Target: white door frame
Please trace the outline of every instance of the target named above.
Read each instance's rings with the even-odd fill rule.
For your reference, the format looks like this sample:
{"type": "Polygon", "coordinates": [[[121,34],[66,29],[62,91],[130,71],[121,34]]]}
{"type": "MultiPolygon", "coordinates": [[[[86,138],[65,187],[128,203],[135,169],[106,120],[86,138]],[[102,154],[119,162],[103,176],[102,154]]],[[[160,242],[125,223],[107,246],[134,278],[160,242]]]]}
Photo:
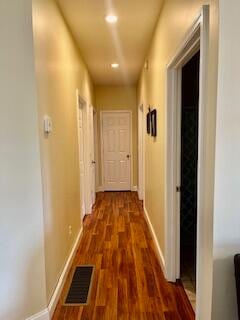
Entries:
{"type": "Polygon", "coordinates": [[[93,118],[94,116],[94,144],[95,162],[95,191],[97,194],[99,183],[99,158],[98,141],[99,141],[98,136],[98,116],[97,111],[94,107],[93,112],[94,110],[93,118]]]}
{"type": "Polygon", "coordinates": [[[130,110],[109,110],[105,111],[100,111],[100,129],[101,149],[101,171],[103,191],[105,190],[105,182],[104,175],[105,177],[104,166],[104,158],[103,145],[104,147],[103,138],[103,114],[112,113],[128,113],[130,116],[130,172],[130,186],[132,191],[133,189],[133,153],[132,140],[133,142],[132,133],[132,125],[133,127],[132,120],[132,111],[130,110]]]}
{"type": "Polygon", "coordinates": [[[165,179],[166,189],[165,200],[166,198],[165,241],[165,252],[166,276],[167,280],[175,282],[180,276],[180,194],[176,192],[176,187],[180,185],[180,166],[181,138],[181,69],[200,48],[199,110],[199,141],[198,172],[198,199],[197,210],[198,214],[197,221],[197,287],[196,296],[197,300],[196,309],[196,319],[201,319],[201,310],[204,310],[204,275],[202,271],[207,261],[208,252],[205,250],[211,250],[204,236],[204,231],[209,229],[209,217],[206,217],[207,210],[204,210],[211,200],[205,191],[209,182],[206,178],[207,164],[205,160],[205,152],[207,147],[206,124],[208,123],[209,113],[206,107],[207,103],[207,79],[209,40],[209,6],[202,6],[201,12],[187,34],[176,54],[167,67],[167,102],[166,121],[167,125],[166,132],[166,175],[165,179]]]}
{"type": "Polygon", "coordinates": [[[96,112],[95,108],[91,105],[89,105],[89,110],[88,108],[89,114],[89,121],[88,125],[89,131],[89,145],[90,149],[92,146],[93,150],[89,149],[89,175],[90,181],[89,185],[90,191],[90,204],[89,211],[92,212],[92,209],[95,203],[96,197],[96,162],[95,135],[95,128],[94,115],[96,112]],[[94,169],[94,175],[92,175],[93,167],[94,169]],[[92,191],[94,192],[94,196],[92,195],[92,191]],[[92,132],[90,132],[90,129],[92,129],[92,132]]]}
{"type": "MultiPolygon", "coordinates": [[[[90,159],[90,153],[89,146],[91,142],[89,127],[89,112],[91,108],[93,108],[79,93],[79,89],[76,89],[76,98],[77,116],[78,134],[79,156],[80,158],[80,146],[79,125],[79,109],[82,108],[83,112],[83,120],[84,142],[84,196],[85,210],[85,214],[90,214],[92,213],[91,194],[91,172],[90,168],[92,159],[90,159]]],[[[80,182],[81,184],[81,179],[80,182]]]]}
{"type": "Polygon", "coordinates": [[[146,130],[145,122],[144,105],[142,104],[141,103],[138,109],[138,194],[139,200],[145,200],[145,128],[146,130]]]}
{"type": "MultiPolygon", "coordinates": [[[[85,139],[86,131],[86,127],[84,122],[87,104],[87,102],[80,96],[79,91],[77,88],[76,93],[76,101],[77,121],[78,139],[79,159],[79,163],[80,161],[80,146],[81,140],[79,126],[80,128],[79,120],[79,116],[80,114],[79,110],[82,109],[83,115],[82,113],[83,119],[83,123],[84,141],[85,139]]],[[[81,214],[80,212],[81,220],[83,220],[83,219],[87,212],[86,213],[87,197],[86,195],[87,191],[87,187],[86,189],[85,187],[83,192],[81,190],[81,171],[79,176],[80,186],[80,206],[81,214]],[[81,202],[82,200],[81,196],[82,198],[81,192],[85,195],[84,196],[84,210],[81,202]],[[85,210],[84,211],[84,212],[81,211],[85,210]]],[[[86,153],[85,146],[86,144],[85,143],[83,147],[84,157],[84,186],[86,186],[87,179],[86,164],[85,162],[86,158],[86,153]]]]}

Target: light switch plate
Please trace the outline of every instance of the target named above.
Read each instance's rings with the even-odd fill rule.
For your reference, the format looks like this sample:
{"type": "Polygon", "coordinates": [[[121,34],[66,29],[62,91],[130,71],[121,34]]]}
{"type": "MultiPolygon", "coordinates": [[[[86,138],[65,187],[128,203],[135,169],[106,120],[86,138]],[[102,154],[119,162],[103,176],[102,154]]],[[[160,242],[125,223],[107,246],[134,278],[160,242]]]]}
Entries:
{"type": "Polygon", "coordinates": [[[52,121],[50,117],[48,116],[44,116],[44,131],[46,134],[50,134],[52,131],[52,121]]]}

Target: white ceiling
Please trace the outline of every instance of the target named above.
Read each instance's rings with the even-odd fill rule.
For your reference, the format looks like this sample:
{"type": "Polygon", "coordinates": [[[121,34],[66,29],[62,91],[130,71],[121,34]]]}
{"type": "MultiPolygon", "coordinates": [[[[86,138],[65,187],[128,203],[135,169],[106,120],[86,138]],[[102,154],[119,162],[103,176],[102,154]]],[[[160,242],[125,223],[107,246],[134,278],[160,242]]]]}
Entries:
{"type": "Polygon", "coordinates": [[[136,83],[150,44],[154,29],[159,16],[163,0],[57,0],[65,18],[76,40],[84,60],[87,65],[95,84],[108,85],[113,85],[132,84],[136,83]],[[119,18],[117,24],[113,25],[105,23],[105,16],[110,13],[115,13],[119,18]],[[120,69],[112,69],[110,64],[117,61],[120,65],[120,69]]]}

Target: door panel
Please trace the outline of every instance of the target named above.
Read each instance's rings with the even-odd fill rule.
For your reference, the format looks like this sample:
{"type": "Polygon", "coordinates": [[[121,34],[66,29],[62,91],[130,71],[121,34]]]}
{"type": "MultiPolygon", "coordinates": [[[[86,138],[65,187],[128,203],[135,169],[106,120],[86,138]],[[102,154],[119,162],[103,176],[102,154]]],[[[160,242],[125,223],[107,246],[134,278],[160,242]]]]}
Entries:
{"type": "Polygon", "coordinates": [[[84,151],[84,137],[83,118],[83,112],[82,108],[79,108],[79,138],[80,165],[80,185],[81,209],[81,213],[82,219],[83,219],[86,213],[85,194],[85,176],[84,151]]]}
{"type": "Polygon", "coordinates": [[[120,167],[119,174],[120,183],[125,183],[125,181],[127,178],[126,174],[127,170],[127,166],[126,161],[120,161],[119,164],[119,169],[120,167]]]}
{"type": "Polygon", "coordinates": [[[116,179],[116,161],[107,161],[107,174],[109,182],[114,182],[116,179]]]}
{"type": "Polygon", "coordinates": [[[106,144],[107,152],[115,152],[116,150],[115,139],[116,141],[115,132],[114,130],[107,130],[106,140],[106,144]]]}
{"type": "Polygon", "coordinates": [[[123,152],[124,153],[128,148],[128,141],[129,137],[128,136],[129,132],[126,131],[128,130],[119,130],[119,152],[123,152]]]}
{"type": "Polygon", "coordinates": [[[103,156],[104,178],[104,187],[106,191],[129,190],[131,189],[131,170],[130,147],[130,132],[131,128],[130,117],[130,113],[126,112],[103,112],[102,123],[103,145],[103,156]]]}
{"type": "Polygon", "coordinates": [[[95,148],[94,137],[94,112],[93,107],[90,106],[89,109],[89,128],[90,146],[90,184],[91,202],[91,208],[95,203],[96,198],[95,185],[95,153],[94,146],[95,148]]]}

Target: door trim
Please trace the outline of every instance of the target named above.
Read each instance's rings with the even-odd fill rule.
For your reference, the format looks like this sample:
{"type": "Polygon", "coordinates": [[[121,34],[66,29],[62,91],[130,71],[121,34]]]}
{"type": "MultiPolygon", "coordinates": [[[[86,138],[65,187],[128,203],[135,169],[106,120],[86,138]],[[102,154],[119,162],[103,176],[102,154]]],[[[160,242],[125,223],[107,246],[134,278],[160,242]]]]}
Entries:
{"type": "Polygon", "coordinates": [[[96,109],[94,108],[93,107],[94,129],[94,139],[95,163],[95,192],[97,193],[99,185],[99,152],[98,145],[99,141],[98,136],[98,114],[96,109]]]}
{"type": "MultiPolygon", "coordinates": [[[[79,109],[82,108],[83,112],[83,127],[85,143],[84,144],[84,191],[85,211],[85,215],[91,214],[92,213],[91,194],[91,183],[90,162],[89,145],[91,142],[89,130],[89,112],[90,108],[95,108],[90,104],[88,103],[87,99],[83,98],[80,94],[79,89],[76,89],[76,99],[77,127],[78,125],[77,130],[78,145],[79,151],[78,150],[79,160],[79,164],[80,162],[80,151],[79,122],[79,109]]],[[[79,181],[81,185],[80,169],[79,172],[79,181]]],[[[81,195],[81,189],[80,191],[80,197],[81,195]]]]}
{"type": "Polygon", "coordinates": [[[100,111],[100,133],[101,157],[101,170],[102,186],[102,190],[104,193],[105,189],[105,182],[104,175],[105,177],[104,170],[104,161],[103,142],[103,114],[112,113],[128,113],[130,116],[130,151],[131,155],[130,160],[130,190],[133,190],[134,186],[133,185],[133,149],[132,142],[133,144],[132,130],[133,126],[132,121],[132,111],[130,110],[109,110],[105,111],[100,111]]]}
{"type": "Polygon", "coordinates": [[[165,231],[165,252],[166,274],[167,280],[175,282],[180,274],[180,197],[176,190],[176,186],[178,186],[180,181],[180,151],[181,137],[180,133],[181,127],[181,70],[184,64],[200,49],[200,70],[199,93],[199,140],[198,173],[197,236],[197,264],[196,319],[203,319],[205,305],[209,305],[209,301],[205,301],[210,297],[205,293],[209,292],[209,278],[204,278],[205,271],[208,265],[212,248],[212,217],[208,216],[209,212],[206,208],[211,208],[211,204],[213,200],[207,193],[209,183],[212,183],[207,179],[208,167],[209,165],[206,160],[206,152],[209,147],[208,145],[207,126],[210,122],[211,112],[206,108],[207,104],[208,59],[209,53],[209,6],[207,5],[202,7],[201,12],[189,30],[173,58],[167,67],[167,85],[166,138],[166,170],[165,183],[166,187],[165,200],[165,231]],[[206,236],[206,230],[209,234],[206,236]]]}
{"type": "Polygon", "coordinates": [[[146,122],[144,121],[145,117],[144,112],[144,104],[140,104],[138,108],[138,194],[139,200],[145,200],[145,129],[146,131],[145,124],[146,122]]]}
{"type": "MultiPolygon", "coordinates": [[[[90,165],[89,170],[89,175],[90,185],[89,183],[90,191],[90,212],[92,213],[96,200],[96,170],[97,166],[96,156],[97,148],[96,150],[95,133],[96,135],[95,128],[95,120],[96,110],[92,104],[89,104],[89,110],[88,108],[89,115],[88,113],[89,119],[88,117],[89,122],[88,124],[88,128],[92,128],[92,134],[89,129],[88,135],[89,133],[89,145],[92,144],[93,149],[92,158],[89,158],[90,165]],[[94,165],[94,174],[92,177],[92,166],[94,165]],[[92,195],[92,191],[95,193],[94,197],[94,201],[93,202],[92,195]],[[94,184],[94,188],[92,189],[92,184],[94,184]],[[90,113],[92,113],[91,117],[90,118],[90,113]],[[92,123],[90,123],[90,120],[92,120],[92,123]],[[92,161],[96,162],[93,164],[92,161]],[[93,181],[94,178],[94,183],[93,181]]],[[[89,157],[90,155],[90,150],[89,152],[89,157]]]]}
{"type": "MultiPolygon", "coordinates": [[[[84,114],[86,111],[87,106],[87,102],[81,97],[78,89],[76,89],[76,102],[77,122],[77,127],[78,147],[78,154],[79,158],[78,161],[80,166],[80,145],[81,141],[80,137],[79,120],[79,109],[82,109],[83,115],[82,115],[84,120],[84,114]]],[[[84,218],[84,217],[87,213],[87,205],[86,196],[87,188],[84,188],[84,208],[85,212],[82,212],[81,194],[81,188],[80,190],[80,212],[81,222],[84,218]]],[[[84,184],[86,187],[87,178],[86,165],[85,160],[86,162],[86,151],[84,147],[84,184]]],[[[79,166],[79,181],[80,189],[81,187],[81,171],[79,166]]],[[[84,122],[83,125],[84,137],[86,133],[85,130],[84,122]]]]}

